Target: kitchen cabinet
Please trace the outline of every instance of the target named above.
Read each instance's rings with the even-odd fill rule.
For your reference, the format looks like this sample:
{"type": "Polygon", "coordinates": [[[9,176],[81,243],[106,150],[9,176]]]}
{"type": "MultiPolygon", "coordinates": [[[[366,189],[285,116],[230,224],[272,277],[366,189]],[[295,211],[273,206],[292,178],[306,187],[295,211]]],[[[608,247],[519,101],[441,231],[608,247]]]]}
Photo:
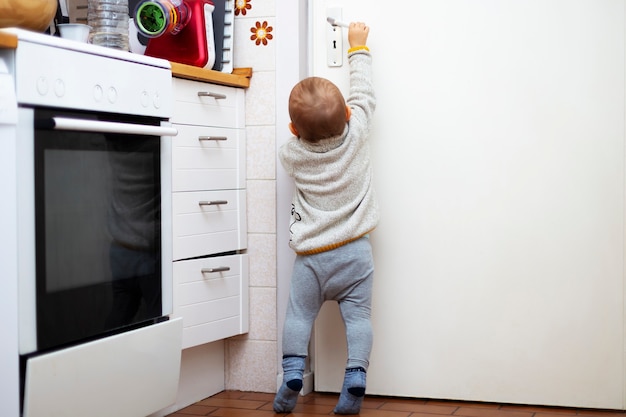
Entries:
{"type": "Polygon", "coordinates": [[[248,332],[248,256],[245,252],[247,247],[245,150],[246,146],[244,89],[173,77],[175,100],[174,113],[171,121],[180,133],[173,139],[172,154],[172,204],[174,300],[173,317],[183,317],[183,349],[248,332]]]}

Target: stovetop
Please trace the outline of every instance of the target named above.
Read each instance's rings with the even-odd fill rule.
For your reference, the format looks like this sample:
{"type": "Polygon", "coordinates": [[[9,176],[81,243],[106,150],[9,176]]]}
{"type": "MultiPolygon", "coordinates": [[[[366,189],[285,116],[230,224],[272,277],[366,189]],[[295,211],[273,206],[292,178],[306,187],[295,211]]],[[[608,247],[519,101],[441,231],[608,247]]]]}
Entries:
{"type": "Polygon", "coordinates": [[[16,28],[7,28],[2,30],[17,36],[19,42],[25,42],[63,49],[105,57],[159,67],[170,69],[170,63],[166,60],[133,53],[75,41],[32,31],[16,28]]]}
{"type": "Polygon", "coordinates": [[[40,106],[156,117],[163,119],[170,119],[173,108],[173,98],[170,63],[166,60],[75,41],[20,29],[4,29],[16,35],[18,39],[17,50],[0,50],[0,59],[4,60],[15,81],[17,102],[21,106],[40,106]]]}

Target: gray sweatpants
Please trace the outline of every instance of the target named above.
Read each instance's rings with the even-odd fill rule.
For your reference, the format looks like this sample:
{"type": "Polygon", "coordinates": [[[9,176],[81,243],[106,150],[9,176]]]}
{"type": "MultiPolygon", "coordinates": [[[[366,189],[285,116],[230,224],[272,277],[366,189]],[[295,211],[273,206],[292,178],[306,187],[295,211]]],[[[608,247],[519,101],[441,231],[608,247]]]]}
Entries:
{"type": "Polygon", "coordinates": [[[364,237],[333,250],[316,254],[296,257],[292,277],[289,302],[283,332],[283,356],[308,356],[308,348],[312,327],[322,305],[327,300],[334,300],[338,302],[342,318],[345,324],[348,349],[348,360],[346,368],[361,367],[367,370],[373,339],[370,319],[371,313],[371,297],[374,267],[371,246],[368,238],[364,237]]]}

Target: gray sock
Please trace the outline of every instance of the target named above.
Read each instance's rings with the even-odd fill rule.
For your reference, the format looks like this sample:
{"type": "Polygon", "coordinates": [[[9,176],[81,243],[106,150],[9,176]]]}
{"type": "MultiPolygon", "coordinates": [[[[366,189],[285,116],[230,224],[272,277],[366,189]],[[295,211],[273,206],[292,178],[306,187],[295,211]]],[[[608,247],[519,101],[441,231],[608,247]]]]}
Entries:
{"type": "Polygon", "coordinates": [[[366,385],[366,373],[365,369],[361,367],[346,369],[342,390],[337,404],[334,410],[334,414],[358,414],[360,410],[362,402],[364,398],[366,385]]]}
{"type": "Polygon", "coordinates": [[[273,408],[276,413],[287,413],[293,410],[297,402],[298,396],[303,384],[302,380],[305,364],[305,357],[293,356],[283,357],[282,365],[283,369],[283,382],[274,399],[273,408]]]}

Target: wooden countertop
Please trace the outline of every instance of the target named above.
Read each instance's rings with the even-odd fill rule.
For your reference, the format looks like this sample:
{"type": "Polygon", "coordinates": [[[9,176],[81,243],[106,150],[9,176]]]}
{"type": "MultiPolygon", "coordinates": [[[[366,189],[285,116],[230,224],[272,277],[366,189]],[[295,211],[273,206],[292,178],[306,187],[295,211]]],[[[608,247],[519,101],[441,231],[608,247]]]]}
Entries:
{"type": "MultiPolygon", "coordinates": [[[[250,78],[252,75],[252,68],[237,68],[230,74],[172,62],[170,62],[171,66],[172,74],[175,77],[207,82],[235,87],[248,88],[250,85],[250,78]]],[[[5,32],[0,30],[0,48],[16,49],[18,44],[18,38],[13,34],[5,32]]]]}
{"type": "Polygon", "coordinates": [[[170,61],[173,76],[175,77],[208,82],[236,87],[248,88],[250,85],[250,79],[252,75],[252,68],[235,68],[231,74],[225,73],[177,63],[170,61]]]}
{"type": "Polygon", "coordinates": [[[6,32],[0,31],[0,48],[16,49],[17,47],[18,40],[16,36],[12,34],[6,32]]]}

